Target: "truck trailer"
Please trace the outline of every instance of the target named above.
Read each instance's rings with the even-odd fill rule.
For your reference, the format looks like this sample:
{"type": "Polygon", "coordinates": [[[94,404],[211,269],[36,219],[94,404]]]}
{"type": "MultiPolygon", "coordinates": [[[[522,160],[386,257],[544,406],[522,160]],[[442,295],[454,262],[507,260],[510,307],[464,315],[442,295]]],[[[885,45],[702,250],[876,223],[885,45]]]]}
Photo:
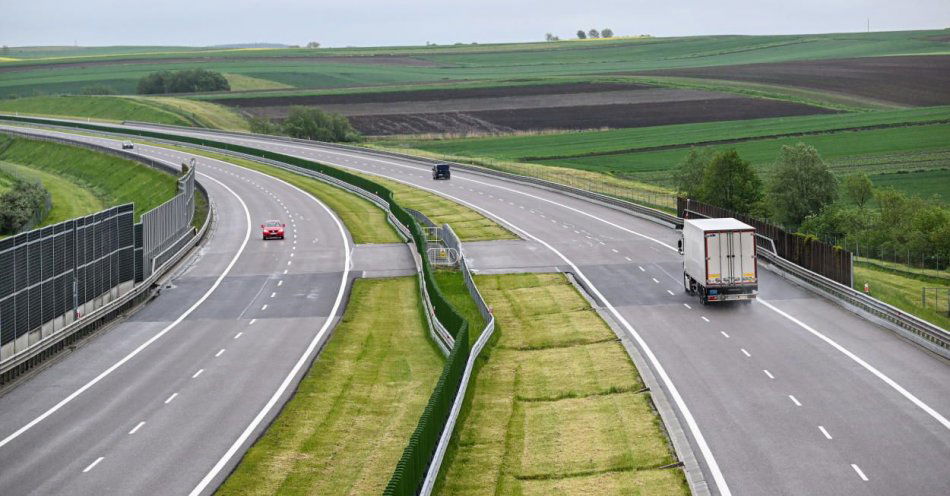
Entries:
{"type": "Polygon", "coordinates": [[[735,301],[751,302],[758,293],[755,232],[753,227],[733,218],[718,218],[716,219],[685,219],[679,246],[680,252],[684,257],[684,284],[686,292],[691,295],[698,295],[704,305],[712,302],[735,301]]]}

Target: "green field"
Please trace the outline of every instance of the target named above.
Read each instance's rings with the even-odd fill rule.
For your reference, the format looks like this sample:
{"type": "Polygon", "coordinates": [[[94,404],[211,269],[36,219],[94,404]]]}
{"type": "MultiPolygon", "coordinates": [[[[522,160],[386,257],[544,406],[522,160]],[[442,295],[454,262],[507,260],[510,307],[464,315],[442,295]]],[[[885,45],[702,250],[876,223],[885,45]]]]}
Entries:
{"type": "Polygon", "coordinates": [[[49,192],[52,206],[44,219],[33,228],[43,227],[78,217],[91,214],[103,210],[106,206],[101,198],[97,197],[93,192],[69,180],[54,173],[8,162],[0,162],[0,193],[4,188],[4,172],[8,172],[17,176],[42,183],[45,189],[49,192]]]}
{"type": "Polygon", "coordinates": [[[80,96],[41,96],[35,97],[0,100],[0,113],[19,113],[46,116],[58,116],[88,118],[99,120],[116,121],[131,120],[183,126],[198,126],[237,130],[248,130],[247,124],[243,118],[231,109],[219,105],[176,98],[156,97],[80,96]]]}
{"type": "Polygon", "coordinates": [[[443,295],[450,303],[469,323],[470,330],[469,334],[470,346],[475,344],[486,324],[467,288],[464,281],[464,277],[460,271],[452,270],[438,270],[434,272],[434,277],[443,295]]]}
{"type": "Polygon", "coordinates": [[[379,280],[356,279],[342,320],[281,414],[247,453],[238,466],[216,493],[220,495],[295,495],[299,494],[358,495],[382,493],[442,371],[443,358],[429,340],[420,305],[418,287],[415,276],[379,280]]]}
{"type": "Polygon", "coordinates": [[[592,155],[620,154],[658,147],[683,146],[721,140],[732,140],[800,133],[817,133],[844,129],[903,124],[950,121],[950,106],[898,110],[826,115],[802,116],[672,125],[600,131],[590,131],[536,135],[440,140],[382,140],[380,144],[391,147],[400,146],[457,156],[484,157],[506,160],[530,160],[582,158],[592,155]]]}
{"type": "Polygon", "coordinates": [[[395,243],[403,241],[388,221],[386,213],[374,204],[354,194],[318,180],[271,166],[223,154],[181,147],[164,145],[154,145],[181,150],[227,162],[264,173],[287,182],[303,190],[327,204],[341,220],[356,243],[395,243]]]}
{"type": "Polygon", "coordinates": [[[476,276],[476,282],[494,311],[497,324],[497,342],[485,352],[487,358],[481,366],[470,389],[470,406],[464,410],[446,457],[434,494],[494,495],[499,494],[541,495],[556,494],[643,494],[676,495],[689,493],[681,469],[660,469],[674,460],[648,396],[634,366],[615,335],[562,275],[526,275],[476,276]]]}
{"type": "Polygon", "coordinates": [[[61,177],[89,191],[106,206],[134,203],[135,223],[141,214],[161,204],[177,194],[177,180],[171,175],[129,160],[81,148],[43,141],[18,138],[5,138],[13,141],[8,145],[0,145],[0,161],[10,162],[61,177]]]}
{"type": "Polygon", "coordinates": [[[135,47],[101,48],[92,52],[72,51],[55,48],[35,52],[46,58],[28,58],[14,47],[5,57],[19,59],[0,63],[0,67],[19,67],[25,70],[2,73],[0,80],[0,96],[13,95],[27,96],[79,91],[82,87],[97,83],[107,84],[122,93],[134,93],[136,80],[152,71],[202,68],[251,77],[301,88],[330,88],[494,79],[588,75],[684,67],[884,55],[947,53],[946,44],[932,38],[947,34],[945,30],[871,33],[763,36],[704,36],[669,38],[622,38],[603,40],[500,44],[322,49],[211,49],[147,47],[136,52],[135,47]],[[329,59],[325,61],[291,60],[286,57],[363,56],[387,55],[420,59],[431,65],[349,62],[344,59],[329,59]],[[127,60],[120,65],[67,65],[108,60],[127,60]],[[31,71],[30,66],[44,65],[31,71]]]}

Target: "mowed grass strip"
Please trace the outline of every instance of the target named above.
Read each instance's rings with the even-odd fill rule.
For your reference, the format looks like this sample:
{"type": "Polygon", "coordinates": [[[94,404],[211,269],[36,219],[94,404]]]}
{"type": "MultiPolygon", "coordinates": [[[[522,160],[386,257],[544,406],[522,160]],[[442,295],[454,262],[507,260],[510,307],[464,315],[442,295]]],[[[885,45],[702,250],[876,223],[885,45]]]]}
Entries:
{"type": "Polygon", "coordinates": [[[661,469],[675,460],[635,367],[612,331],[561,274],[479,275],[475,280],[487,302],[495,308],[497,342],[485,352],[461,420],[451,443],[436,490],[438,494],[494,495],[499,494],[545,495],[552,494],[645,494],[676,495],[689,493],[681,469],[661,469]]]}
{"type": "MultiPolygon", "coordinates": [[[[29,180],[40,182],[50,194],[52,206],[46,217],[37,227],[42,227],[100,211],[106,208],[102,201],[91,191],[84,188],[78,184],[58,175],[29,167],[8,162],[0,162],[0,183],[3,179],[3,172],[10,172],[14,175],[29,180]]],[[[0,193],[4,185],[0,184],[0,193]]]]}
{"type": "Polygon", "coordinates": [[[302,381],[296,393],[267,431],[248,452],[235,470],[218,491],[218,495],[361,495],[382,493],[441,373],[443,360],[429,340],[420,308],[418,288],[414,276],[389,279],[355,281],[345,315],[327,345],[302,381]]]}
{"type": "MultiPolygon", "coordinates": [[[[14,163],[62,177],[91,192],[106,206],[134,203],[135,223],[141,214],[172,198],[177,192],[176,178],[172,175],[133,161],[83,148],[56,143],[16,137],[11,139],[9,146],[0,145],[0,160],[14,163]]],[[[0,143],[5,139],[0,134],[0,143]]]]}
{"type": "Polygon", "coordinates": [[[176,146],[156,145],[204,156],[261,172],[289,183],[303,190],[327,204],[340,218],[350,233],[355,243],[395,243],[403,241],[388,221],[386,213],[374,204],[354,194],[313,178],[275,167],[228,155],[176,146]]]}
{"type": "Polygon", "coordinates": [[[358,174],[389,188],[394,194],[397,202],[401,205],[418,211],[424,214],[437,225],[450,224],[455,232],[462,241],[477,241],[511,239],[518,239],[515,235],[499,224],[470,208],[430,192],[407,185],[403,183],[368,174],[358,174]]]}

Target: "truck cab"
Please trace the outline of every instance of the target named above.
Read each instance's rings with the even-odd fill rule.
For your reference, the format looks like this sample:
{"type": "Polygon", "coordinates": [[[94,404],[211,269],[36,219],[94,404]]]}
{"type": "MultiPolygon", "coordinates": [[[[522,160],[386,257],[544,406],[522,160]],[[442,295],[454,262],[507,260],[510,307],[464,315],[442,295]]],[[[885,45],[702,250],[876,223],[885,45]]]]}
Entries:
{"type": "Polygon", "coordinates": [[[684,288],[689,295],[699,295],[703,304],[727,301],[740,301],[749,302],[755,298],[758,292],[757,275],[757,257],[754,227],[732,218],[719,219],[685,219],[680,244],[680,252],[684,258],[684,288]]]}

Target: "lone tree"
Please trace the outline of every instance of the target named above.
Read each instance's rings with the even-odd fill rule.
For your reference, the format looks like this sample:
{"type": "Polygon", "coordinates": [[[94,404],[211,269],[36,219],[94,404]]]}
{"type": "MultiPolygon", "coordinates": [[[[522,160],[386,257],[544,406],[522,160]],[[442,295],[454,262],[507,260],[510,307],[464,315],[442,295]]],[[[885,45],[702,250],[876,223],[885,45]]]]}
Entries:
{"type": "Polygon", "coordinates": [[[582,30],[578,30],[577,33],[577,38],[580,39],[586,39],[587,37],[586,33],[582,30]]]}
{"type": "Polygon", "coordinates": [[[867,174],[861,173],[848,176],[843,180],[843,188],[845,197],[859,207],[863,208],[868,201],[874,197],[873,185],[867,174]]]}
{"type": "Polygon", "coordinates": [[[306,48],[315,49],[320,47],[320,43],[318,42],[312,41],[308,43],[307,42],[306,48]]]}
{"type": "Polygon", "coordinates": [[[590,29],[588,33],[589,38],[595,39],[600,37],[600,34],[598,30],[594,29],[590,29]]]}
{"type": "Polygon", "coordinates": [[[769,186],[769,200],[773,218],[786,226],[797,229],[805,218],[821,211],[824,206],[833,203],[837,194],[837,181],[828,169],[814,147],[799,142],[794,146],[783,146],[774,174],[769,186]]]}
{"type": "Polygon", "coordinates": [[[706,168],[712,158],[711,150],[691,148],[689,153],[678,166],[673,175],[677,192],[687,198],[700,199],[702,191],[702,185],[706,168]]]}
{"type": "Polygon", "coordinates": [[[741,159],[735,149],[718,152],[704,169],[700,200],[718,206],[736,211],[743,214],[752,214],[760,210],[762,197],[762,183],[748,161],[741,159]]]}
{"type": "Polygon", "coordinates": [[[609,28],[604,28],[601,32],[601,36],[604,38],[612,38],[614,35],[613,31],[609,28]]]}

